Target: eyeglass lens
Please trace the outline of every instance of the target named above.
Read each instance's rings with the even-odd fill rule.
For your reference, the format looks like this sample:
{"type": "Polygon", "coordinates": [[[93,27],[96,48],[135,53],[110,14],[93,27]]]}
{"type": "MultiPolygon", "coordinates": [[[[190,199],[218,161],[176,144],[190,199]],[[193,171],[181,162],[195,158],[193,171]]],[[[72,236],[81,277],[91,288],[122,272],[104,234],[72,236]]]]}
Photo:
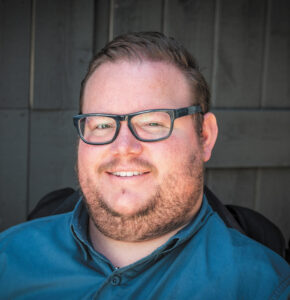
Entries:
{"type": "MultiPolygon", "coordinates": [[[[171,120],[170,116],[167,112],[160,111],[156,112],[151,112],[135,115],[130,121],[132,129],[138,137],[144,140],[157,140],[165,137],[169,134],[171,127],[171,120]]],[[[113,139],[117,129],[117,125],[115,120],[113,118],[104,116],[90,116],[84,118],[80,120],[80,127],[81,133],[83,137],[87,142],[92,143],[105,143],[113,139]]]]}

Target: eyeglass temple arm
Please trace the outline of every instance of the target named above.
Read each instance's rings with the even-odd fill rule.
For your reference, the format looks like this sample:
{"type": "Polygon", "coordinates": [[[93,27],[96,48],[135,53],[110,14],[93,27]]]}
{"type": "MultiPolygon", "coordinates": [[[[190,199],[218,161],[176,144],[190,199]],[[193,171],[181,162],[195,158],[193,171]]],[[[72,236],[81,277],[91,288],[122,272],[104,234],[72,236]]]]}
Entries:
{"type": "Polygon", "coordinates": [[[199,106],[189,106],[191,107],[183,108],[179,109],[175,111],[175,117],[177,118],[191,114],[198,113],[202,113],[202,108],[199,106]]]}

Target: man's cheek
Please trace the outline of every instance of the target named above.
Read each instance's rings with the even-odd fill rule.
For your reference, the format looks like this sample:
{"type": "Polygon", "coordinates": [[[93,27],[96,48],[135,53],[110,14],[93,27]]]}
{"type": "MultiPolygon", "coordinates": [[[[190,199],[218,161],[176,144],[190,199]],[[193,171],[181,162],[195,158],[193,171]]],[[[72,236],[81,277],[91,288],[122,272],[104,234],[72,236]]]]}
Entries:
{"type": "Polygon", "coordinates": [[[160,148],[158,152],[159,156],[159,160],[156,160],[162,162],[166,164],[166,165],[170,165],[176,161],[180,160],[186,151],[185,146],[184,148],[176,136],[175,139],[173,136],[173,139],[169,139],[162,142],[168,141],[162,145],[161,146],[161,150],[160,148]]]}
{"type": "Polygon", "coordinates": [[[97,146],[93,146],[89,145],[82,143],[79,145],[78,154],[78,161],[80,164],[84,164],[86,167],[87,165],[89,166],[96,163],[98,156],[96,152],[97,149],[95,149],[93,148],[97,146]]]}

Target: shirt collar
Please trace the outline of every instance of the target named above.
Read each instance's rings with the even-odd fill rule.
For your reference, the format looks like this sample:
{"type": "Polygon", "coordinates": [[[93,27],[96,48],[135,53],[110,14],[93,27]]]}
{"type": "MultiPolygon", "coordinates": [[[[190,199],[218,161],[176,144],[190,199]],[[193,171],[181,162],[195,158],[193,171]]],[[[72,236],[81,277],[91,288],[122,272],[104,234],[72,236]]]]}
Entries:
{"type": "Polygon", "coordinates": [[[73,236],[81,248],[84,255],[85,259],[87,259],[88,251],[87,253],[87,248],[92,248],[92,246],[89,240],[88,231],[89,217],[83,201],[81,196],[75,207],[73,211],[72,218],[70,226],[73,236]]]}
{"type": "Polygon", "coordinates": [[[182,244],[194,236],[204,225],[207,221],[209,217],[213,214],[213,211],[209,204],[205,195],[204,193],[202,204],[198,212],[188,224],[179,231],[173,236],[164,244],[154,251],[152,254],[155,252],[157,253],[161,253],[170,251],[182,244]]]}

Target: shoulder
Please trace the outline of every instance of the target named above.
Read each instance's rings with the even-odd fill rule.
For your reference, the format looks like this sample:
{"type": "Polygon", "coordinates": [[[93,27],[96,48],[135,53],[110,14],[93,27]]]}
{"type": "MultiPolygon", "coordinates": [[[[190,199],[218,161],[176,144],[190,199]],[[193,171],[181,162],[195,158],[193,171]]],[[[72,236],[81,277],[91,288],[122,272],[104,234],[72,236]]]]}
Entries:
{"type": "Polygon", "coordinates": [[[77,245],[74,241],[74,237],[71,231],[71,221],[72,213],[66,213],[53,216],[41,218],[26,222],[13,227],[0,234],[0,297],[11,297],[28,290],[30,288],[41,285],[41,282],[44,282],[50,278],[57,278],[57,274],[62,274],[64,267],[69,268],[74,268],[73,259],[78,253],[78,249],[77,245]]]}
{"type": "Polygon", "coordinates": [[[244,235],[234,229],[229,229],[231,246],[233,250],[233,259],[236,261],[235,266],[240,272],[240,278],[245,282],[251,282],[253,290],[265,291],[269,290],[270,299],[281,299],[282,295],[285,295],[285,299],[290,293],[290,269],[288,263],[279,255],[267,247],[244,235]]]}
{"type": "Polygon", "coordinates": [[[281,294],[286,291],[290,284],[290,270],[289,266],[285,260],[273,251],[245,235],[234,229],[228,228],[215,212],[209,220],[208,227],[205,233],[210,240],[212,251],[208,251],[211,260],[222,269],[224,274],[228,273],[229,277],[232,277],[231,281],[237,280],[242,284],[247,285],[254,290],[267,290],[272,291],[274,296],[275,293],[281,294]]]}
{"type": "Polygon", "coordinates": [[[0,234],[0,253],[10,248],[17,247],[18,251],[21,251],[21,248],[25,247],[27,244],[30,248],[44,242],[44,240],[57,239],[61,235],[62,237],[68,234],[69,230],[69,226],[71,218],[72,212],[68,213],[62,214],[41,218],[37,219],[20,224],[12,227],[6,230],[0,234]]]}
{"type": "MultiPolygon", "coordinates": [[[[237,230],[232,228],[227,227],[221,219],[218,214],[214,213],[209,220],[208,228],[206,232],[211,238],[211,242],[215,244],[215,248],[216,247],[230,257],[238,259],[237,262],[245,262],[248,266],[253,258],[256,263],[265,261],[268,262],[270,261],[268,260],[280,262],[284,265],[288,266],[285,260],[269,248],[241,233],[237,230]]],[[[289,268],[286,269],[289,271],[289,268]]]]}

